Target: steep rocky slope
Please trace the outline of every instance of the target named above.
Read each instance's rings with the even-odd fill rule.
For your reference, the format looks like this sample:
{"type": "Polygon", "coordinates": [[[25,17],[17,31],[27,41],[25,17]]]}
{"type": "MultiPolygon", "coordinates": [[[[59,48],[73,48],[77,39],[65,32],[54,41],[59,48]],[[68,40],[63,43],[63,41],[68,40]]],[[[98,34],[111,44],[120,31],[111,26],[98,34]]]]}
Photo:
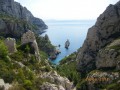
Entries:
{"type": "Polygon", "coordinates": [[[74,87],[73,83],[71,82],[65,77],[60,76],[57,72],[53,69],[48,61],[48,57],[47,56],[44,52],[40,51],[39,53],[38,45],[36,41],[35,34],[31,31],[27,31],[29,32],[24,33],[22,37],[21,43],[17,44],[15,41],[15,39],[9,38],[5,39],[7,40],[1,39],[0,40],[0,79],[0,90],[74,90],[72,89],[76,90],[74,87]],[[5,40],[5,44],[4,42],[5,40]],[[5,84],[4,82],[5,80],[5,84]]]}
{"type": "Polygon", "coordinates": [[[105,11],[98,17],[97,21],[94,26],[91,27],[88,31],[88,33],[83,45],[80,50],[78,55],[77,56],[77,60],[79,61],[78,68],[81,72],[88,72],[97,68],[114,68],[119,67],[120,53],[118,52],[120,52],[119,48],[120,48],[119,40],[118,39],[117,44],[115,40],[119,38],[120,36],[120,1],[114,5],[109,5],[105,11]],[[108,44],[112,43],[111,45],[108,44]],[[115,43],[116,44],[112,44],[113,43],[115,43]]]}
{"type": "Polygon", "coordinates": [[[19,38],[27,29],[31,29],[37,32],[38,33],[44,32],[42,31],[47,28],[47,24],[46,26],[45,23],[40,19],[33,16],[31,12],[24,7],[19,4],[21,3],[18,3],[13,0],[0,0],[0,33],[1,31],[0,35],[4,36],[8,37],[7,36],[19,38]]]}

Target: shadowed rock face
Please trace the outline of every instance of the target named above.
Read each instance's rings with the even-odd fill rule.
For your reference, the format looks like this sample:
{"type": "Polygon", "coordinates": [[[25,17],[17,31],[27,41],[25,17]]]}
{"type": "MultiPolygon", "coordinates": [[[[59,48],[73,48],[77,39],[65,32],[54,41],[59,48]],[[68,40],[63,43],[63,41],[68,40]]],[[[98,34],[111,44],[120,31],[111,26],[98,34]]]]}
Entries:
{"type": "Polygon", "coordinates": [[[120,36],[120,0],[117,4],[113,5],[109,5],[105,11],[98,17],[97,21],[94,26],[91,27],[88,31],[88,33],[85,41],[84,42],[84,43],[77,57],[77,59],[79,62],[78,67],[80,71],[82,71],[86,72],[94,69],[95,67],[96,69],[96,60],[98,59],[96,59],[98,51],[104,47],[109,43],[111,42],[120,36]]]}
{"type": "MultiPolygon", "coordinates": [[[[33,16],[31,12],[24,7],[19,4],[21,3],[18,3],[13,0],[0,0],[0,14],[3,14],[11,16],[15,18],[15,19],[22,20],[21,22],[15,22],[17,21],[13,22],[14,21],[10,22],[11,21],[7,19],[7,20],[0,17],[0,23],[1,25],[0,32],[3,32],[4,30],[4,34],[2,33],[5,37],[6,35],[16,37],[21,37],[21,36],[28,28],[27,26],[28,22],[30,26],[35,25],[35,27],[38,27],[33,30],[38,30],[35,32],[39,33],[43,32],[44,29],[47,29],[47,25],[45,25],[45,23],[40,19],[33,16]]],[[[30,27],[29,29],[31,29],[30,27]]]]}

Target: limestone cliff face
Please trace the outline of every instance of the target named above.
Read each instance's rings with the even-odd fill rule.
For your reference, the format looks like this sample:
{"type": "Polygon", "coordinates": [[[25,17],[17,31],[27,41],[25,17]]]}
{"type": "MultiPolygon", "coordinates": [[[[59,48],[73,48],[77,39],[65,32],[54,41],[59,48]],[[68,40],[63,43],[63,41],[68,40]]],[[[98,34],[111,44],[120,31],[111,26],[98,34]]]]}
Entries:
{"type": "MultiPolygon", "coordinates": [[[[84,71],[86,72],[92,70],[98,66],[99,66],[100,69],[100,66],[98,62],[96,65],[96,63],[99,59],[99,63],[101,59],[100,59],[98,55],[99,51],[103,48],[108,44],[112,42],[117,38],[120,37],[120,1],[114,5],[109,5],[105,11],[98,17],[97,21],[94,26],[91,27],[88,31],[88,33],[85,41],[84,42],[84,43],[77,57],[77,59],[79,62],[78,66],[80,71],[84,71]]],[[[103,63],[105,62],[105,58],[102,62],[103,63]]],[[[115,63],[113,63],[113,66],[115,66],[115,63]]],[[[104,56],[103,54],[102,58],[104,56]]],[[[115,56],[114,58],[116,58],[115,56]]],[[[112,60],[114,60],[113,58],[112,60]]],[[[108,62],[110,62],[109,60],[108,62]]],[[[109,68],[109,65],[108,66],[109,68]]]]}
{"type": "Polygon", "coordinates": [[[21,3],[18,3],[13,0],[0,0],[0,17],[1,15],[0,20],[0,32],[4,32],[3,31],[5,32],[1,34],[6,35],[10,36],[10,35],[14,37],[20,37],[26,30],[27,29],[31,29],[32,26],[33,26],[32,30],[33,29],[38,31],[35,32],[40,33],[45,29],[47,28],[47,24],[46,26],[45,23],[40,19],[33,16],[31,12],[24,7],[19,4],[21,3]]]}

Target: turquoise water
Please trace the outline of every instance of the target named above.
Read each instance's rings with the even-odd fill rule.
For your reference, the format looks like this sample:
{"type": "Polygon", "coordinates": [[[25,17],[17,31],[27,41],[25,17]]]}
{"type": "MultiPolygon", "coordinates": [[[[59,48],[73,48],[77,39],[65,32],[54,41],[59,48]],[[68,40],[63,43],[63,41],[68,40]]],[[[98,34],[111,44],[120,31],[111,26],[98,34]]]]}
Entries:
{"type": "Polygon", "coordinates": [[[70,20],[72,21],[48,21],[44,22],[48,25],[48,28],[44,34],[44,35],[46,34],[48,35],[50,40],[53,45],[58,46],[60,43],[61,47],[59,48],[57,48],[61,51],[61,55],[60,53],[55,60],[52,60],[52,63],[57,64],[58,64],[60,60],[64,58],[65,56],[69,55],[74,52],[81,47],[86,37],[88,29],[89,28],[93,25],[94,25],[95,21],[96,20],[86,20],[78,21],[74,21],[70,20]],[[69,49],[65,49],[64,46],[65,46],[65,42],[68,38],[70,42],[70,44],[69,49]]]}

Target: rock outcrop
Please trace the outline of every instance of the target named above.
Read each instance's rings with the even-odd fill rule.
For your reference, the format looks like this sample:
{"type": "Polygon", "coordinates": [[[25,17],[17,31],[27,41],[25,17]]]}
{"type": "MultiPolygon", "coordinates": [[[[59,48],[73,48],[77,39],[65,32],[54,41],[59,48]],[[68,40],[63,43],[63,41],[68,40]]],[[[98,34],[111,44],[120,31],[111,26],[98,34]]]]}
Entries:
{"type": "MultiPolygon", "coordinates": [[[[88,31],[88,33],[85,41],[84,42],[84,43],[77,57],[78,62],[79,60],[78,68],[80,71],[87,72],[92,70],[96,68],[96,61],[98,60],[100,62],[104,63],[105,60],[102,60],[102,61],[98,58],[97,57],[98,52],[108,44],[111,42],[113,42],[116,38],[120,37],[120,1],[114,5],[109,5],[105,11],[98,17],[97,21],[94,26],[91,27],[88,31]]],[[[114,66],[116,65],[111,63],[114,61],[110,61],[112,62],[107,66],[114,66]]],[[[111,58],[115,58],[114,56],[116,56],[116,53],[114,53],[113,57],[111,58]]],[[[114,52],[110,50],[109,53],[114,52]]],[[[107,59],[110,56],[106,56],[107,59]]],[[[100,67],[98,62],[97,65],[98,66],[100,67]]],[[[108,62],[107,60],[106,62],[108,62]]]]}
{"type": "Polygon", "coordinates": [[[24,7],[19,4],[21,3],[18,3],[13,0],[0,0],[0,32],[3,32],[1,33],[0,34],[1,35],[7,37],[9,36],[10,37],[20,38],[22,34],[26,32],[27,29],[34,29],[32,30],[38,33],[44,32],[42,31],[47,28],[47,24],[46,26],[45,23],[40,19],[33,16],[31,12],[24,7]]]}
{"type": "Polygon", "coordinates": [[[111,41],[113,42],[111,43],[102,49],[98,51],[97,58],[96,57],[97,62],[96,60],[96,66],[98,69],[101,68],[117,68],[118,71],[120,66],[119,64],[120,60],[120,54],[119,56],[120,50],[120,39],[116,39],[118,40],[111,41]]]}
{"type": "Polygon", "coordinates": [[[5,45],[7,46],[9,53],[13,53],[17,51],[16,46],[16,40],[13,38],[9,38],[5,39],[5,45]]]}
{"type": "Polygon", "coordinates": [[[61,86],[60,86],[46,82],[47,83],[45,83],[41,86],[41,90],[66,90],[61,86]]]}
{"type": "Polygon", "coordinates": [[[88,90],[96,90],[99,88],[96,88],[97,83],[98,84],[102,84],[107,85],[112,83],[116,80],[117,81],[119,81],[120,75],[120,73],[118,72],[105,72],[99,71],[96,71],[89,73],[87,76],[86,80],[88,88],[88,90]]]}
{"type": "Polygon", "coordinates": [[[40,57],[38,45],[36,41],[36,39],[34,34],[35,33],[29,30],[28,32],[24,33],[22,37],[21,38],[21,44],[23,45],[28,43],[32,43],[32,47],[34,48],[34,53],[37,59],[40,61],[40,57]]]}
{"type": "Polygon", "coordinates": [[[73,83],[70,82],[67,78],[63,77],[62,78],[59,74],[58,75],[56,71],[52,71],[48,73],[43,73],[41,76],[41,78],[44,78],[48,80],[52,83],[54,84],[46,83],[45,83],[41,86],[41,90],[74,90],[72,89],[76,90],[73,88],[73,83]]]}
{"type": "Polygon", "coordinates": [[[12,86],[8,83],[5,83],[3,79],[0,79],[0,90],[10,90],[8,89],[12,86]]]}

